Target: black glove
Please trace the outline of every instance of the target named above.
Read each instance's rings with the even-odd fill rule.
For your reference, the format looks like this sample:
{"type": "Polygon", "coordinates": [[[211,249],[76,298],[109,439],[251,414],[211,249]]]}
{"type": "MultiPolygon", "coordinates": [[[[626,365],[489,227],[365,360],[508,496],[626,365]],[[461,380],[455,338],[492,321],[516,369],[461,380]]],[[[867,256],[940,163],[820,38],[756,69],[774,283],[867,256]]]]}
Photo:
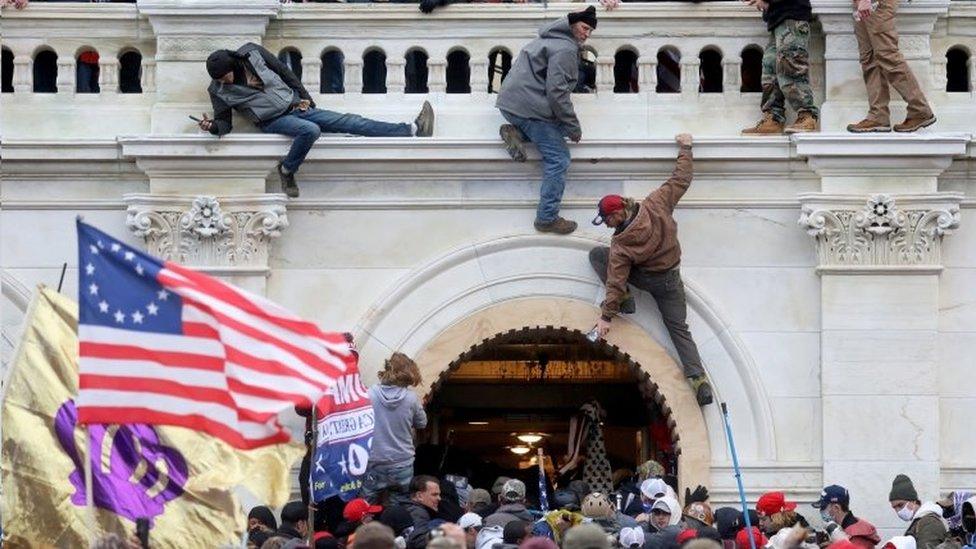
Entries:
{"type": "Polygon", "coordinates": [[[424,13],[428,14],[432,12],[436,7],[447,5],[449,2],[446,0],[420,0],[420,10],[424,13]]]}
{"type": "Polygon", "coordinates": [[[685,499],[684,503],[686,506],[697,502],[706,502],[709,497],[708,489],[702,485],[698,485],[692,493],[689,488],[685,489],[685,499]]]}

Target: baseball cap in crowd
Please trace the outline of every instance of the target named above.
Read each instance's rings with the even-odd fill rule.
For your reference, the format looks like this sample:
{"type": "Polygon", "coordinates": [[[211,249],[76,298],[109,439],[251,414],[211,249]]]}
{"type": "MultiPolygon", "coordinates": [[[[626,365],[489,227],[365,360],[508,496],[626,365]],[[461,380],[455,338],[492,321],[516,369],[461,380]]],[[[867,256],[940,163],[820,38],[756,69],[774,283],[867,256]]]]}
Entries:
{"type": "Polygon", "coordinates": [[[592,225],[600,225],[604,223],[606,216],[624,209],[624,198],[619,195],[612,194],[602,197],[598,204],[598,215],[592,219],[592,225]]]}
{"type": "MultiPolygon", "coordinates": [[[[750,535],[749,534],[750,530],[744,528],[736,534],[736,545],[737,549],[751,549],[751,545],[749,539],[750,535]]],[[[762,534],[758,527],[752,526],[751,531],[753,541],[756,549],[763,548],[768,542],[767,538],[762,534]]]]}
{"type": "Polygon", "coordinates": [[[347,503],[343,511],[343,517],[350,522],[361,522],[366,514],[377,515],[383,511],[383,507],[379,505],[371,505],[364,499],[360,498],[356,498],[347,503]]]}
{"type": "Polygon", "coordinates": [[[503,499],[510,502],[519,501],[525,499],[526,491],[526,486],[521,480],[515,479],[509,479],[502,487],[501,495],[503,499]]]}
{"type": "Polygon", "coordinates": [[[837,485],[831,485],[824,488],[821,493],[818,501],[811,504],[815,508],[822,509],[832,503],[836,503],[847,506],[850,500],[848,491],[844,487],[837,485]]]}
{"type": "Polygon", "coordinates": [[[508,477],[500,476],[496,478],[496,479],[491,489],[491,493],[497,496],[503,493],[503,486],[511,479],[508,477]]]}
{"type": "Polygon", "coordinates": [[[468,503],[473,506],[477,504],[491,504],[491,496],[487,490],[480,488],[478,488],[471,491],[468,497],[468,503]]]}
{"type": "Polygon", "coordinates": [[[619,542],[620,546],[626,549],[637,548],[643,547],[645,540],[645,535],[643,529],[640,527],[625,527],[620,530],[619,537],[619,542]]]}
{"type": "Polygon", "coordinates": [[[659,499],[668,494],[667,485],[661,478],[649,478],[641,483],[640,488],[642,495],[648,499],[659,499]]]}
{"type": "Polygon", "coordinates": [[[667,501],[663,498],[656,500],[651,509],[652,514],[656,510],[662,511],[668,514],[672,514],[672,510],[667,501]]]}
{"type": "Polygon", "coordinates": [[[468,512],[460,517],[457,524],[463,529],[474,528],[480,528],[483,524],[481,516],[472,512],[468,512]]]}
{"type": "Polygon", "coordinates": [[[756,507],[757,512],[761,515],[769,516],[782,511],[791,511],[795,509],[797,503],[786,501],[784,492],[769,492],[762,495],[757,502],[756,507]]]}

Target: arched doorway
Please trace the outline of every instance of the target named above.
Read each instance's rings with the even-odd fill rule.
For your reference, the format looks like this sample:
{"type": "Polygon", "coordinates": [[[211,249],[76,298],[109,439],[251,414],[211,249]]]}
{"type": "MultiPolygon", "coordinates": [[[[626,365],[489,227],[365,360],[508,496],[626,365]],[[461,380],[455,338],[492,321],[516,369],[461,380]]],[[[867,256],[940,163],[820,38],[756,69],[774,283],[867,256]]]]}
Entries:
{"type": "MultiPolygon", "coordinates": [[[[461,354],[440,375],[428,394],[426,407],[430,420],[429,434],[433,449],[417,467],[433,472],[458,474],[468,477],[475,486],[489,486],[498,475],[533,478],[536,473],[536,455],[538,448],[559,467],[568,451],[570,420],[585,402],[596,401],[606,413],[601,425],[612,470],[634,469],[649,458],[660,462],[668,475],[677,475],[678,462],[670,412],[652,380],[634,361],[604,341],[590,342],[581,331],[550,327],[527,327],[494,335],[461,354]]],[[[581,467],[559,479],[561,486],[580,476],[581,467]]],[[[533,497],[535,483],[526,482],[533,497]]]]}

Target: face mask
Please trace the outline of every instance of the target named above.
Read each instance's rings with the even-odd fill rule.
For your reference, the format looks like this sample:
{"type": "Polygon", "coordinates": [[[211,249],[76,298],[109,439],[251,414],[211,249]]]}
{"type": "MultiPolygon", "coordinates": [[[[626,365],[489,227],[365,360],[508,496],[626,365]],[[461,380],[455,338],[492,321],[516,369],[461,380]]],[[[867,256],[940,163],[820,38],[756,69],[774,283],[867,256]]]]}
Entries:
{"type": "Polygon", "coordinates": [[[820,513],[823,522],[826,523],[832,522],[833,520],[832,516],[825,510],[821,510],[820,513]]]}
{"type": "Polygon", "coordinates": [[[907,505],[907,504],[897,511],[897,516],[906,522],[911,521],[915,513],[916,512],[907,505]]]}

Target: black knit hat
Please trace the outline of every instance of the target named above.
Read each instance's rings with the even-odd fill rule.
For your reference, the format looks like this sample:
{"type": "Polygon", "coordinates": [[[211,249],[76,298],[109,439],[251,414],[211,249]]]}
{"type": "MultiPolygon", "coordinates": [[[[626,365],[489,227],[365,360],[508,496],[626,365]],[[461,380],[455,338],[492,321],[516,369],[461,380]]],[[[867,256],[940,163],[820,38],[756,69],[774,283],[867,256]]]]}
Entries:
{"type": "Polygon", "coordinates": [[[586,8],[585,10],[577,12],[572,12],[568,14],[568,20],[570,25],[579,22],[587,23],[591,28],[595,29],[597,26],[596,8],[591,5],[586,8]]]}
{"type": "Polygon", "coordinates": [[[236,64],[236,57],[235,53],[229,50],[217,50],[210,54],[206,62],[207,71],[212,78],[216,80],[222,77],[228,73],[233,72],[236,64]]]}
{"type": "Polygon", "coordinates": [[[903,474],[899,474],[894,479],[889,496],[889,501],[901,500],[910,501],[918,501],[918,494],[910,478],[903,474]]]}

